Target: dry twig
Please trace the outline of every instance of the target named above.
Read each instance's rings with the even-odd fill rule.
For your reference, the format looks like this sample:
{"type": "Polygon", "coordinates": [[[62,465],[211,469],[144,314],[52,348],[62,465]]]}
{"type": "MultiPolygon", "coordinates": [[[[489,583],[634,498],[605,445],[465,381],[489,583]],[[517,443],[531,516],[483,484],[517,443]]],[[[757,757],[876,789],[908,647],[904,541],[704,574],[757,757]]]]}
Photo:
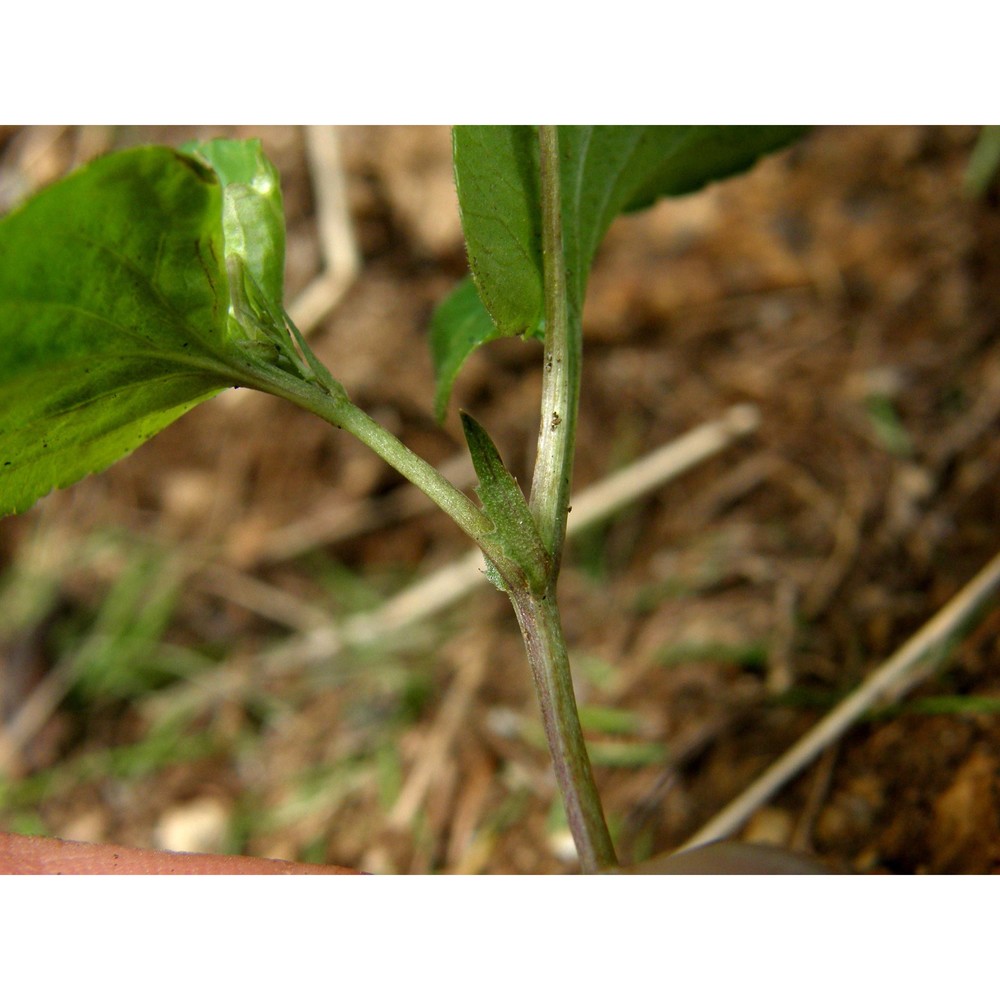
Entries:
{"type": "Polygon", "coordinates": [[[1000,587],[1000,553],[970,582],[852,694],[826,716],[726,808],[678,849],[685,850],[730,836],[740,828],[754,812],[836,740],[867,711],[879,703],[892,703],[900,699],[934,669],[935,661],[931,654],[939,652],[1000,587]]]}
{"type": "Polygon", "coordinates": [[[323,272],[300,293],[291,305],[290,314],[301,331],[307,333],[314,329],[336,305],[353,282],[360,270],[360,257],[351,223],[346,181],[341,159],[338,135],[335,126],[310,126],[305,129],[306,148],[316,205],[317,224],[324,267],[323,272]]]}

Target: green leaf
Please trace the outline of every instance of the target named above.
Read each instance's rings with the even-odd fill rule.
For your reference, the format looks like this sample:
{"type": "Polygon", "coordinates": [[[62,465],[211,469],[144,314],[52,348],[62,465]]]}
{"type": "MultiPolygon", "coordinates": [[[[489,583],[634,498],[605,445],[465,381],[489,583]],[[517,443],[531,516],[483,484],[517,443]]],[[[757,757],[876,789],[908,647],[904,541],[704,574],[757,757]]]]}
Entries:
{"type": "Polygon", "coordinates": [[[117,153],[90,164],[42,192],[0,222],[0,514],[23,510],[53,488],[65,486],[118,460],[192,407],[238,379],[242,354],[230,335],[222,224],[222,190],[214,171],[166,147],[148,147],[117,153]]]}
{"type": "Polygon", "coordinates": [[[484,306],[471,278],[465,278],[436,308],[430,323],[430,343],[436,384],[435,417],[443,423],[455,378],[467,358],[480,346],[501,336],[484,306]]]}
{"type": "MultiPolygon", "coordinates": [[[[659,198],[693,192],[711,181],[748,169],[760,156],[792,142],[806,131],[800,126],[560,126],[560,144],[563,236],[571,309],[581,311],[590,269],[601,240],[616,215],[648,206],[659,198]]],[[[454,162],[457,189],[471,272],[483,304],[501,336],[532,333],[540,326],[544,312],[537,129],[530,126],[461,126],[454,129],[454,162]]],[[[442,369],[449,385],[437,391],[446,398],[458,366],[472,351],[457,352],[442,369]]],[[[461,334],[447,335],[439,330],[436,339],[461,341],[461,334]]]]}
{"type": "MultiPolygon", "coordinates": [[[[216,139],[211,141],[186,144],[182,149],[214,170],[223,186],[222,222],[224,241],[224,257],[231,276],[237,270],[251,278],[251,284],[259,290],[269,311],[277,316],[282,315],[285,245],[285,227],[279,173],[265,155],[259,140],[216,139]],[[234,268],[233,258],[240,262],[241,268],[234,268]]],[[[233,287],[234,297],[245,294],[243,287],[233,287]]],[[[246,321],[233,310],[233,319],[237,322],[246,321]]],[[[244,331],[252,336],[255,331],[251,328],[244,331]]],[[[233,286],[241,285],[230,278],[233,286]]],[[[245,296],[253,303],[251,294],[245,296]]]]}
{"type": "Polygon", "coordinates": [[[647,207],[660,198],[681,196],[701,189],[709,183],[742,173],[753,167],[761,157],[786,147],[807,133],[808,128],[803,126],[659,126],[641,128],[641,142],[649,144],[653,161],[659,161],[622,209],[628,213],[647,207]]]}
{"type": "MultiPolygon", "coordinates": [[[[471,276],[461,281],[433,312],[430,327],[430,343],[436,384],[435,405],[435,416],[439,423],[444,421],[455,379],[467,359],[479,347],[502,336],[484,307],[471,276]]],[[[533,334],[540,337],[543,324],[533,334]]]]}
{"type": "Polygon", "coordinates": [[[984,197],[1000,169],[1000,126],[990,125],[982,127],[978,138],[970,156],[963,181],[963,186],[966,194],[972,197],[984,197]]]}
{"type": "Polygon", "coordinates": [[[747,170],[764,154],[779,149],[805,133],[801,126],[563,126],[559,129],[562,175],[564,243],[572,306],[581,310],[592,261],[612,221],[623,212],[646,208],[660,198],[691,193],[711,182],[747,170]]]}
{"type": "Polygon", "coordinates": [[[543,593],[547,585],[550,561],[524,496],[515,479],[505,467],[496,447],[483,427],[468,414],[463,412],[460,417],[479,483],[477,490],[485,512],[495,526],[497,540],[503,553],[524,575],[532,589],[537,593],[543,593]]]}
{"type": "Polygon", "coordinates": [[[217,139],[183,146],[183,150],[213,169],[223,186],[222,228],[229,295],[229,323],[233,341],[259,359],[272,362],[285,372],[303,380],[321,383],[328,391],[342,391],[316,357],[283,308],[284,286],[285,226],[280,178],[275,167],[265,156],[260,140],[217,139]]]}
{"type": "Polygon", "coordinates": [[[540,203],[537,134],[533,127],[467,126],[453,129],[453,153],[456,183],[471,272],[484,304],[501,336],[521,334],[535,329],[543,317],[541,234],[539,208],[540,203]]]}

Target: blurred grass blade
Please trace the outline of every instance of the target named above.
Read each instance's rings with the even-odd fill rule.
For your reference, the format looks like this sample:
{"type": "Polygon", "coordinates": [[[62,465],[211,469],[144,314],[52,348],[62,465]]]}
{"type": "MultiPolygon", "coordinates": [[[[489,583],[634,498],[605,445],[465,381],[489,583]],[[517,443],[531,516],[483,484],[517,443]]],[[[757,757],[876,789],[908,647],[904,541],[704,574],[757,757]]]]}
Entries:
{"type": "Polygon", "coordinates": [[[1000,125],[983,126],[972,152],[963,181],[966,193],[972,197],[984,197],[1000,170],[1000,125]]]}

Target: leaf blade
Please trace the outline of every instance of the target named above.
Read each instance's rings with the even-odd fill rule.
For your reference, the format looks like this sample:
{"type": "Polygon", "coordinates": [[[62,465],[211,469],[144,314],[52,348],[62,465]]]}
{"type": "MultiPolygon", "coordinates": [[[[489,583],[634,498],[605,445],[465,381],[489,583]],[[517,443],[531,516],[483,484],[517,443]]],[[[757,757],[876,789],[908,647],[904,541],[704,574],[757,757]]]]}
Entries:
{"type": "Polygon", "coordinates": [[[284,209],[278,172],[264,153],[260,140],[215,139],[185,145],[182,149],[208,166],[216,173],[222,186],[222,218],[225,260],[235,255],[241,260],[271,308],[280,310],[283,300],[285,245],[284,209]]]}
{"type": "MultiPolygon", "coordinates": [[[[670,140],[669,156],[664,156],[658,169],[650,171],[645,181],[635,190],[622,210],[629,212],[640,210],[662,197],[677,197],[699,190],[708,184],[749,170],[764,156],[779,150],[805,135],[808,130],[805,126],[681,126],[682,131],[670,140]]],[[[646,127],[660,129],[666,126],[646,127]]]]}
{"type": "Polygon", "coordinates": [[[455,177],[471,272],[482,300],[501,336],[530,333],[543,318],[542,274],[536,129],[529,126],[458,126],[453,131],[455,177]]]}
{"type": "Polygon", "coordinates": [[[430,322],[430,341],[436,388],[434,405],[435,417],[439,423],[444,421],[454,382],[464,363],[474,351],[485,344],[502,336],[484,306],[472,279],[467,277],[436,307],[430,322]]]}
{"type": "Polygon", "coordinates": [[[22,511],[42,495],[110,465],[196,404],[231,384],[238,370],[227,324],[228,291],[222,262],[221,191],[215,174],[179,153],[160,147],[147,147],[105,156],[44,191],[0,221],[0,514],[22,511]]]}
{"type": "MultiPolygon", "coordinates": [[[[592,261],[611,222],[622,212],[640,210],[662,197],[683,195],[750,167],[761,157],[797,139],[806,130],[800,126],[559,126],[564,249],[572,307],[581,311],[592,261]]],[[[543,280],[536,129],[526,126],[459,126],[453,131],[456,183],[471,272],[484,304],[502,336],[534,331],[543,317],[543,280]]]]}

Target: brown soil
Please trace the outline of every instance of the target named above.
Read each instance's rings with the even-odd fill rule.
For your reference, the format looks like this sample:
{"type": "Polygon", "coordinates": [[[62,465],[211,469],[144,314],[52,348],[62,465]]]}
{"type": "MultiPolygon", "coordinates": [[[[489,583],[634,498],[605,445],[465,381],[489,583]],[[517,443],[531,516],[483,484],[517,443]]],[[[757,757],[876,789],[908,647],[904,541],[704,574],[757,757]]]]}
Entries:
{"type": "MultiPolygon", "coordinates": [[[[639,859],[681,844],[919,628],[997,552],[1000,373],[1000,221],[996,192],[975,201],[961,187],[975,128],[823,128],[747,175],[615,224],[597,261],[586,316],[585,376],[576,481],[580,489],[742,401],[760,407],[760,431],[579,538],[565,565],[560,591],[600,787],[623,860],[639,859]]],[[[341,864],[382,872],[572,872],[517,627],[501,594],[483,587],[451,610],[309,667],[294,656],[265,672],[255,655],[315,622],[367,608],[467,551],[462,535],[434,509],[400,510],[400,480],[351,439],[285,404],[239,391],[198,408],[119,465],[0,523],[0,565],[8,576],[0,622],[0,707],[8,726],[22,702],[48,682],[56,695],[30,740],[5,756],[8,779],[0,784],[0,829],[148,846],[181,846],[341,864]],[[98,661],[135,665],[111,681],[82,681],[72,662],[117,631],[127,636],[98,661]],[[158,585],[177,583],[164,628],[149,625],[158,585]],[[274,555],[287,526],[302,525],[304,540],[274,555]]],[[[801,848],[846,871],[887,872],[1000,872],[1000,613],[992,611],[959,638],[938,672],[893,709],[867,718],[752,818],[742,837],[801,848]]],[[[432,308],[465,271],[445,128],[347,128],[340,131],[353,223],[364,261],[359,278],[310,339],[355,400],[437,465],[463,451],[455,405],[442,429],[431,418],[432,376],[424,335],[432,308]]],[[[104,148],[219,134],[259,135],[283,174],[289,234],[289,300],[322,268],[302,129],[231,129],[27,129],[0,131],[0,210],[104,148]]],[[[461,374],[454,399],[489,429],[521,482],[528,480],[537,426],[538,346],[517,341],[490,344],[461,374]]]]}

